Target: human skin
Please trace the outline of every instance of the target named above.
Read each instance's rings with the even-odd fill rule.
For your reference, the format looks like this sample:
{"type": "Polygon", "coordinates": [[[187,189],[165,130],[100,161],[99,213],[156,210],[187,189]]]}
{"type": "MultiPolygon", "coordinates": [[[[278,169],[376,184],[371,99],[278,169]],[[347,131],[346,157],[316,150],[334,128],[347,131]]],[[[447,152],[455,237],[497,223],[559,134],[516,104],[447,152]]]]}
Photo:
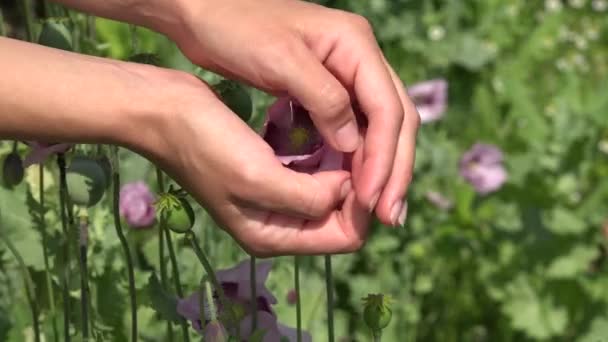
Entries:
{"type": "Polygon", "coordinates": [[[223,1],[113,0],[102,1],[62,0],[64,4],[91,13],[148,27],[170,36],[194,63],[278,95],[291,94],[311,112],[312,119],[330,144],[341,151],[354,152],[352,173],[337,171],[306,175],[283,168],[265,143],[218,100],[207,86],[192,76],[176,71],[73,54],[5,39],[1,41],[0,71],[6,76],[0,84],[0,138],[118,144],[136,151],[158,163],[210,211],[214,218],[250,252],[259,255],[340,253],[356,250],[364,244],[370,213],[374,210],[382,222],[395,225],[403,222],[406,207],[402,200],[411,179],[415,139],[419,118],[401,83],[383,57],[368,25],[361,17],[304,2],[289,0],[227,0],[223,1]],[[354,122],[352,100],[357,102],[370,122],[364,134],[348,123],[354,122]]]}

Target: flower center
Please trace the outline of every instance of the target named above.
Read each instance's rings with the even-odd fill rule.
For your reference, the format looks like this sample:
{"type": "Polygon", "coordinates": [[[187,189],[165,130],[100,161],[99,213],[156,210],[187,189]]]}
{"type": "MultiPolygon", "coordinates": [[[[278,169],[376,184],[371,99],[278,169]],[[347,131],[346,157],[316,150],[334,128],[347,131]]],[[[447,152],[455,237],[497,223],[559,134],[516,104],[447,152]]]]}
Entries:
{"type": "Polygon", "coordinates": [[[291,131],[289,135],[289,138],[291,146],[295,151],[300,151],[308,141],[310,137],[309,131],[305,128],[301,127],[296,127],[291,130],[291,131]]]}

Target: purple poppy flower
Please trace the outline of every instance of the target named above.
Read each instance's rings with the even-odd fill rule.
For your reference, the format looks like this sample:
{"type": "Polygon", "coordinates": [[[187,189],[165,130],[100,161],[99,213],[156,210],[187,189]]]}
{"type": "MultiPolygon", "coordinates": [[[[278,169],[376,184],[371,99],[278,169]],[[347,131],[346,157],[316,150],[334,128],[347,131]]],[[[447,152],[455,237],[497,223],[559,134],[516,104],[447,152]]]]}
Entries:
{"type": "Polygon", "coordinates": [[[407,89],[408,94],[415,104],[420,115],[422,123],[432,122],[441,119],[447,107],[447,90],[448,84],[446,80],[442,79],[435,79],[414,84],[407,89]]]}
{"type": "Polygon", "coordinates": [[[206,326],[204,330],[204,341],[209,342],[224,342],[228,341],[228,334],[224,326],[218,321],[210,321],[206,326]]]}
{"type": "Polygon", "coordinates": [[[63,153],[69,150],[75,144],[65,143],[45,143],[34,141],[26,141],[25,143],[30,146],[32,150],[30,152],[24,159],[23,164],[24,167],[28,167],[34,164],[41,164],[45,162],[47,158],[54,154],[63,153]]]}
{"type": "MultiPolygon", "coordinates": [[[[233,268],[217,271],[216,275],[230,304],[238,306],[242,311],[239,324],[242,339],[247,339],[251,332],[251,325],[252,313],[250,309],[252,300],[256,300],[258,309],[256,313],[258,320],[258,327],[268,330],[263,341],[277,341],[281,338],[274,340],[268,340],[274,336],[285,336],[290,338],[292,331],[288,328],[278,323],[276,315],[272,309],[271,305],[276,304],[277,300],[266,287],[265,283],[273,263],[269,260],[258,263],[256,269],[256,290],[257,298],[252,298],[249,260],[244,260],[233,268]]],[[[200,333],[206,333],[201,327],[207,327],[211,316],[208,312],[204,314],[206,321],[201,323],[199,293],[197,292],[184,299],[179,299],[177,305],[177,312],[183,317],[191,321],[193,328],[200,333]]],[[[218,316],[222,316],[223,310],[219,301],[215,304],[219,311],[218,316]]],[[[207,309],[206,298],[203,298],[203,306],[207,309]]]]}
{"type": "Polygon", "coordinates": [[[460,173],[463,178],[474,187],[477,192],[481,194],[487,194],[497,190],[507,181],[507,172],[503,164],[503,154],[496,146],[478,143],[463,155],[460,161],[460,173]]]}
{"type": "Polygon", "coordinates": [[[154,224],[156,218],[156,214],[154,205],[155,201],[155,197],[146,184],[141,181],[124,184],[120,191],[119,206],[119,213],[132,228],[147,228],[154,224]]]}
{"type": "Polygon", "coordinates": [[[276,155],[283,165],[299,172],[314,173],[313,172],[343,169],[344,155],[325,144],[322,137],[314,125],[307,111],[292,98],[284,97],[279,99],[268,109],[266,121],[262,134],[263,138],[273,149],[276,155]]]}
{"type": "MultiPolygon", "coordinates": [[[[261,330],[264,332],[262,342],[274,342],[281,341],[281,338],[287,338],[288,341],[293,342],[297,342],[297,330],[279,323],[276,316],[264,311],[258,311],[257,316],[257,331],[261,330]]],[[[240,332],[250,332],[252,328],[252,316],[250,314],[241,321],[240,328],[240,332]]],[[[309,342],[313,339],[308,332],[302,331],[302,341],[309,342]]]]}

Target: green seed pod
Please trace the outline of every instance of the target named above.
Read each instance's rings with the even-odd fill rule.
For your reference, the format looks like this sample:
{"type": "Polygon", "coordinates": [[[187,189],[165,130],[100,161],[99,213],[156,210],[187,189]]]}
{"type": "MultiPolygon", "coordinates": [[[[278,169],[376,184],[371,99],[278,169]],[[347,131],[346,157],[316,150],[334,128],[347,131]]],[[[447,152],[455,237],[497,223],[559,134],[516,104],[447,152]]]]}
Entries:
{"type": "Polygon", "coordinates": [[[146,64],[158,66],[160,65],[160,61],[159,57],[155,54],[149,53],[138,53],[140,54],[133,55],[128,59],[129,61],[142,64],[146,64]]]}
{"type": "Polygon", "coordinates": [[[84,157],[74,157],[66,173],[67,181],[68,193],[71,199],[74,204],[89,207],[93,206],[99,202],[102,198],[107,185],[107,181],[102,166],[95,160],[84,157]]]}
{"type": "Polygon", "coordinates": [[[69,51],[73,51],[72,42],[72,38],[70,33],[66,26],[61,23],[49,20],[44,22],[38,41],[39,44],[50,47],[64,50],[69,51]]]}
{"type": "Polygon", "coordinates": [[[213,86],[214,89],[225,104],[244,121],[248,122],[252,115],[253,110],[253,106],[250,94],[244,86],[237,82],[230,80],[223,80],[213,86]]]}
{"type": "Polygon", "coordinates": [[[11,188],[18,185],[23,181],[24,177],[24,168],[20,157],[16,152],[11,152],[4,158],[2,170],[3,172],[3,183],[7,188],[11,188]]]}
{"type": "Polygon", "coordinates": [[[193,227],[195,218],[193,209],[189,203],[185,198],[178,198],[178,203],[165,211],[167,227],[171,230],[176,233],[185,233],[189,231],[193,227]]]}
{"type": "Polygon", "coordinates": [[[364,307],[363,318],[365,323],[374,335],[380,335],[382,330],[387,327],[391,320],[392,316],[392,312],[389,307],[390,299],[382,294],[370,294],[364,299],[364,307]]]}

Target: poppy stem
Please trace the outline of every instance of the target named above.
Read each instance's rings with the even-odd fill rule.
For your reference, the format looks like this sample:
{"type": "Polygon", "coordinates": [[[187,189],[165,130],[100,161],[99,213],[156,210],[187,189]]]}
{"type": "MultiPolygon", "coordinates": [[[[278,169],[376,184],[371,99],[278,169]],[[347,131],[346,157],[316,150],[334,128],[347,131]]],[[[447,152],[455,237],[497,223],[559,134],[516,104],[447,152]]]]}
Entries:
{"type": "Polygon", "coordinates": [[[70,332],[70,299],[68,282],[70,278],[70,259],[69,236],[68,219],[66,215],[67,207],[67,190],[66,169],[65,156],[62,152],[57,155],[57,163],[60,175],[60,189],[59,194],[61,223],[62,225],[62,263],[63,265],[61,281],[62,285],[63,315],[64,341],[67,342],[71,341],[70,332]]]}
{"type": "Polygon", "coordinates": [[[31,0],[25,0],[18,2],[21,3],[22,9],[26,22],[25,29],[26,27],[27,38],[29,42],[34,42],[35,39],[34,34],[34,19],[32,11],[32,4],[31,0]]]}
{"type": "MultiPolygon", "coordinates": [[[[165,230],[167,230],[166,225],[166,219],[164,215],[161,215],[158,233],[159,249],[159,264],[160,270],[161,284],[164,290],[168,289],[167,271],[166,268],[164,246],[164,239],[163,235],[165,230]]],[[[157,184],[159,193],[164,193],[165,190],[163,173],[159,167],[156,168],[157,184]]],[[[171,342],[174,340],[172,323],[168,321],[167,324],[167,331],[168,341],[171,342]]]]}
{"type": "Polygon", "coordinates": [[[4,20],[1,8],[0,9],[0,36],[6,36],[6,28],[4,22],[4,20]]]}
{"type": "Polygon", "coordinates": [[[54,295],[53,284],[51,277],[47,247],[49,238],[46,229],[44,191],[44,168],[43,164],[39,164],[39,212],[40,228],[42,239],[42,248],[45,267],[45,271],[46,283],[48,295],[48,299],[52,323],[53,334],[55,342],[58,342],[58,333],[57,320],[54,295]]]}
{"type": "Polygon", "coordinates": [[[82,332],[83,340],[87,341],[89,337],[88,293],[89,292],[88,283],[87,253],[88,227],[89,223],[87,210],[83,208],[80,212],[79,233],[79,261],[81,285],[81,308],[82,332]]]}
{"type": "Polygon", "coordinates": [[[302,342],[302,315],[300,297],[300,279],[299,275],[300,257],[298,256],[294,256],[294,278],[296,297],[296,309],[297,331],[297,342],[302,342]]]}
{"type": "Polygon", "coordinates": [[[205,289],[201,288],[200,303],[201,322],[206,322],[205,312],[205,308],[203,298],[205,297],[202,295],[206,295],[209,309],[210,317],[210,321],[217,321],[217,309],[215,305],[215,301],[213,297],[213,293],[210,285],[208,281],[205,281],[201,284],[204,284],[204,288],[205,289]]]}
{"type": "Polygon", "coordinates": [[[327,313],[328,335],[328,342],[334,342],[334,325],[333,306],[334,302],[333,293],[334,288],[333,281],[332,270],[331,255],[325,255],[325,277],[326,281],[327,301],[327,313]]]}
{"type": "Polygon", "coordinates": [[[1,234],[0,233],[0,237],[4,242],[17,261],[21,270],[23,279],[25,284],[25,288],[26,294],[30,307],[32,315],[33,323],[34,334],[34,338],[36,342],[40,342],[40,331],[38,315],[38,308],[36,303],[34,286],[29,272],[24,262],[22,257],[15,246],[12,243],[5,235],[1,234]]]}
{"type": "Polygon", "coordinates": [[[189,242],[202,265],[210,280],[213,285],[215,290],[218,295],[221,306],[223,310],[228,311],[228,314],[233,324],[237,334],[237,340],[240,341],[240,331],[238,321],[235,314],[234,310],[230,306],[226,298],[223,288],[216,277],[215,272],[205,253],[200,247],[197,241],[195,234],[191,230],[186,233],[186,238],[188,242],[189,242]]]}
{"type": "Polygon", "coordinates": [[[250,277],[251,297],[252,315],[252,319],[251,334],[253,334],[257,328],[257,297],[256,274],[256,260],[255,256],[250,256],[250,277]]]}
{"type": "MultiPolygon", "coordinates": [[[[183,298],[183,293],[181,284],[180,279],[178,265],[177,260],[173,246],[171,236],[171,232],[165,226],[163,230],[164,230],[168,249],[171,262],[171,265],[176,292],[179,298],[183,298]]],[[[184,337],[183,336],[184,341],[189,342],[190,340],[188,330],[188,326],[186,321],[182,321],[181,324],[182,330],[184,337]]],[[[163,221],[167,222],[166,221],[166,217],[163,213],[163,221]]]]}
{"type": "Polygon", "coordinates": [[[137,310],[136,290],[135,285],[134,272],[132,259],[128,242],[122,230],[119,210],[120,176],[119,169],[118,146],[111,146],[112,153],[113,179],[113,209],[115,228],[117,234],[121,242],[127,264],[129,284],[129,290],[131,309],[131,342],[135,342],[138,341],[137,310]]]}

